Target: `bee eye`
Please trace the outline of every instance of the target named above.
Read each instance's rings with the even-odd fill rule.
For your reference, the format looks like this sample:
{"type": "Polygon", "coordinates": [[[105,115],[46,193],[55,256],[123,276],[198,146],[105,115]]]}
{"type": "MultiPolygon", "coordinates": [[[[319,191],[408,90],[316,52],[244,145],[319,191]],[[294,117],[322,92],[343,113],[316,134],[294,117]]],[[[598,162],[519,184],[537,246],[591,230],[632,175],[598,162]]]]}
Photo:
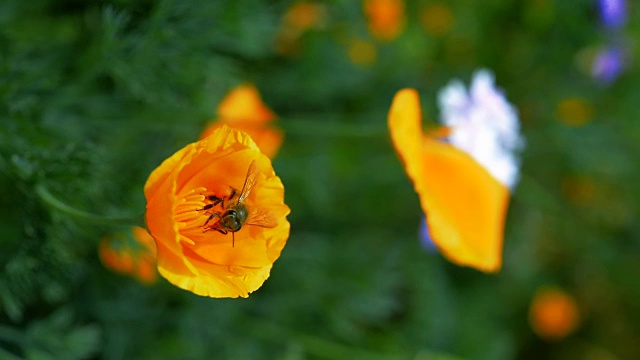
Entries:
{"type": "Polygon", "coordinates": [[[227,215],[236,216],[236,211],[234,210],[228,210],[226,213],[227,215]]]}

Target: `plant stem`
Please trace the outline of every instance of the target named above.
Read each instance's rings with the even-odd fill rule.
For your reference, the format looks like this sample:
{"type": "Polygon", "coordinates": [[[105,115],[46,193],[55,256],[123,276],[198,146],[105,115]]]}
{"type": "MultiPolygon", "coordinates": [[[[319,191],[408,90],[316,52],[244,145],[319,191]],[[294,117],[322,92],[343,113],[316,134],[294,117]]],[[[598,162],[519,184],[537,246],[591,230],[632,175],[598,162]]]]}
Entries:
{"type": "Polygon", "coordinates": [[[93,214],[70,206],[58,199],[52,194],[48,190],[43,184],[36,184],[36,192],[42,201],[49,206],[67,215],[75,218],[79,220],[93,223],[107,225],[130,226],[144,226],[145,223],[143,214],[137,216],[119,217],[112,217],[93,214]]]}

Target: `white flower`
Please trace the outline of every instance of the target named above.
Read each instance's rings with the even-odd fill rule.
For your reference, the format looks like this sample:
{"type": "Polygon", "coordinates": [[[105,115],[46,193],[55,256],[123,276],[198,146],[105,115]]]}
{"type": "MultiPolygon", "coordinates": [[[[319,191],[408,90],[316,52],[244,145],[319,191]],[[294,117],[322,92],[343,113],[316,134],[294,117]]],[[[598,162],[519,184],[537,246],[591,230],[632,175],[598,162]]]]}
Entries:
{"type": "Polygon", "coordinates": [[[505,98],[501,91],[495,88],[493,74],[487,70],[480,70],[474,73],[469,93],[460,80],[453,80],[439,92],[438,99],[442,122],[451,129],[449,140],[452,145],[466,152],[491,173],[497,180],[511,189],[518,181],[519,163],[514,151],[522,149],[524,141],[519,132],[519,122],[516,110],[505,98]]]}

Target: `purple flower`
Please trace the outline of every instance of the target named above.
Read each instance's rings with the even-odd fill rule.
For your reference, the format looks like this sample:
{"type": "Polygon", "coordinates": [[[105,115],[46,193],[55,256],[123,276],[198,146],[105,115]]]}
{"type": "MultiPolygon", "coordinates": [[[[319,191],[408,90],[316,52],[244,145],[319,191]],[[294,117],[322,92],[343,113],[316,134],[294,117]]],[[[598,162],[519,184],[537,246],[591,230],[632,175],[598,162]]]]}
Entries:
{"type": "Polygon", "coordinates": [[[605,27],[612,28],[619,28],[623,26],[626,22],[627,17],[626,8],[626,0],[598,0],[601,18],[602,22],[603,22],[605,27]]]}
{"type": "Polygon", "coordinates": [[[591,75],[597,80],[604,84],[611,84],[621,74],[623,67],[623,51],[618,47],[608,47],[600,50],[595,57],[591,69],[591,75]]]}

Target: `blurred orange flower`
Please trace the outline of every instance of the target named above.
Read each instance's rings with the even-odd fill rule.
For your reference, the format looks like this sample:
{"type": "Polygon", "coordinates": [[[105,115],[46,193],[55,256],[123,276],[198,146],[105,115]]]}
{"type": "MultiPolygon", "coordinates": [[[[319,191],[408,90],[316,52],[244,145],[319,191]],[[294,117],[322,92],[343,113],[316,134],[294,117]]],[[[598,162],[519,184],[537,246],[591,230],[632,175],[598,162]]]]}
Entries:
{"type": "Polygon", "coordinates": [[[147,225],[157,245],[159,273],[176,286],[202,296],[219,297],[246,297],[261,286],[268,277],[272,266],[279,256],[288,238],[290,226],[286,218],[290,210],[284,203],[284,187],[275,173],[269,160],[247,134],[222,124],[204,139],[188,145],[170,157],[151,173],[145,186],[145,194],[147,201],[147,225]],[[246,189],[251,189],[247,196],[246,189]]]}
{"type": "Polygon", "coordinates": [[[156,248],[153,239],[146,230],[140,227],[133,227],[128,234],[121,233],[106,237],[100,241],[99,250],[99,255],[102,262],[106,267],[117,272],[135,277],[141,282],[147,284],[151,284],[157,281],[156,260],[156,248]]]}
{"type": "Polygon", "coordinates": [[[509,189],[498,180],[469,154],[447,142],[441,141],[441,137],[448,136],[449,128],[442,128],[429,134],[422,134],[422,117],[418,93],[413,89],[403,89],[396,94],[389,113],[388,122],[393,143],[419,196],[421,206],[427,217],[428,227],[431,237],[443,254],[451,261],[460,265],[470,266],[486,272],[498,271],[501,266],[503,227],[509,196],[509,189]]]}
{"type": "Polygon", "coordinates": [[[562,290],[551,287],[546,287],[538,290],[535,294],[530,308],[529,319],[532,328],[537,335],[549,341],[556,341],[565,337],[575,330],[579,323],[579,314],[577,306],[573,298],[568,294],[562,290]]]}
{"type": "Polygon", "coordinates": [[[404,11],[404,1],[400,0],[363,0],[363,6],[364,12],[368,20],[369,31],[373,36],[382,41],[391,41],[398,37],[404,28],[406,21],[404,11]]]}
{"type": "Polygon", "coordinates": [[[218,121],[211,122],[204,130],[199,139],[203,139],[208,136],[224,123],[236,129],[246,132],[258,146],[262,152],[270,158],[274,158],[278,151],[282,143],[284,135],[281,130],[269,125],[276,117],[272,111],[263,103],[260,95],[256,87],[250,84],[244,84],[232,89],[220,103],[217,110],[218,121]]]}

